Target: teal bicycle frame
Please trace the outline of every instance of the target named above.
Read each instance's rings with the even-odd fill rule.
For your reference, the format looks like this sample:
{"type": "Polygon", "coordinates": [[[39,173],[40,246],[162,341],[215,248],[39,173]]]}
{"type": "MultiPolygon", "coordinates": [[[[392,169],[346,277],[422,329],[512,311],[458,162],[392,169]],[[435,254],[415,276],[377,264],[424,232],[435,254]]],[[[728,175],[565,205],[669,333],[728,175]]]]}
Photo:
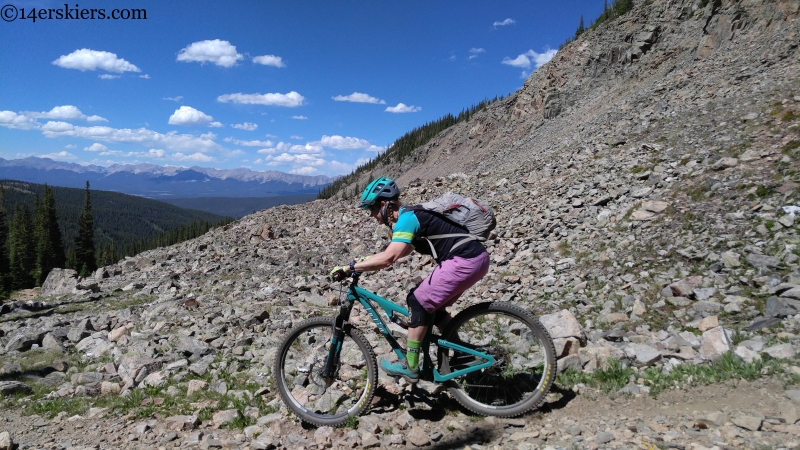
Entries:
{"type": "MultiPolygon", "coordinates": [[[[433,333],[433,314],[428,320],[428,329],[419,351],[425,356],[421,365],[421,378],[440,384],[466,374],[490,367],[495,363],[494,357],[471,348],[448,341],[433,333]],[[451,349],[480,358],[469,366],[443,376],[434,366],[429,354],[430,342],[435,342],[439,348],[451,349]]],[[[360,303],[368,313],[380,332],[388,342],[399,359],[405,359],[405,352],[402,347],[392,335],[388,327],[376,309],[374,303],[378,305],[390,320],[397,315],[409,317],[408,310],[376,294],[358,286],[359,273],[351,275],[353,281],[350,286],[345,301],[341,306],[339,314],[335,317],[332,343],[323,373],[323,377],[332,377],[338,364],[342,341],[344,337],[343,327],[348,320],[353,307],[356,302],[360,303]]]]}

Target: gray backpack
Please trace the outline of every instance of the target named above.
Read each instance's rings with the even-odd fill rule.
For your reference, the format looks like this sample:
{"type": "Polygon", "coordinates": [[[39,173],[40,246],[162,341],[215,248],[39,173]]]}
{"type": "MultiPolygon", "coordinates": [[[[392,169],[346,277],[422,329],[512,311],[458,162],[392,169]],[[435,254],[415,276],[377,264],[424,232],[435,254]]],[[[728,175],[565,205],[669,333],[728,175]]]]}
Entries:
{"type": "Polygon", "coordinates": [[[468,234],[448,234],[419,237],[428,241],[431,248],[433,258],[438,261],[437,255],[431,240],[455,237],[465,237],[452,246],[451,251],[468,242],[475,240],[483,242],[487,240],[491,232],[496,226],[496,218],[490,206],[484,201],[470,197],[464,197],[451,191],[441,196],[420,205],[421,209],[433,212],[454,223],[467,229],[468,234]]]}

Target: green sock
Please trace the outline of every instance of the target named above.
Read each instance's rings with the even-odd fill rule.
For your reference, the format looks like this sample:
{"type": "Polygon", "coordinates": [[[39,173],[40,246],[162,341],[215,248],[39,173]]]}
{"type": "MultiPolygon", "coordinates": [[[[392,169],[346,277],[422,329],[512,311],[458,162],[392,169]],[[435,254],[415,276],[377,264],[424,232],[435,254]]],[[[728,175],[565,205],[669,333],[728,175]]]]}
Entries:
{"type": "Polygon", "coordinates": [[[420,342],[413,340],[407,340],[408,350],[406,356],[409,369],[413,371],[418,369],[419,363],[419,356],[420,342]]]}

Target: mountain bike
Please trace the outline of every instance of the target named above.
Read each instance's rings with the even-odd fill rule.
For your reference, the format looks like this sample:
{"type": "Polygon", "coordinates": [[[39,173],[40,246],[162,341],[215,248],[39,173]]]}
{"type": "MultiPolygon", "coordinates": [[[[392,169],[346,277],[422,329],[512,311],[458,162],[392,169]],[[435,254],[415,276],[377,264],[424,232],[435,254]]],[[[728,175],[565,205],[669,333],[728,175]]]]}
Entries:
{"type": "MultiPolygon", "coordinates": [[[[474,413],[502,417],[518,416],[538,406],[550,390],[557,369],[554,346],[548,332],[537,319],[523,308],[502,302],[487,302],[473,305],[458,313],[446,326],[441,336],[434,333],[431,319],[426,336],[421,344],[420,379],[443,384],[459,403],[474,413]],[[437,352],[431,353],[431,344],[435,344],[437,352]]],[[[382,309],[388,320],[407,329],[408,310],[376,294],[358,286],[360,273],[353,273],[345,299],[341,303],[336,317],[314,317],[303,321],[290,330],[283,340],[276,355],[274,371],[278,390],[283,401],[303,421],[319,426],[338,426],[361,414],[370,406],[378,380],[376,357],[372,346],[364,333],[349,323],[352,308],[360,303],[377,327],[377,333],[387,341],[398,358],[405,358],[405,353],[376,308],[376,304],[382,309]]]]}

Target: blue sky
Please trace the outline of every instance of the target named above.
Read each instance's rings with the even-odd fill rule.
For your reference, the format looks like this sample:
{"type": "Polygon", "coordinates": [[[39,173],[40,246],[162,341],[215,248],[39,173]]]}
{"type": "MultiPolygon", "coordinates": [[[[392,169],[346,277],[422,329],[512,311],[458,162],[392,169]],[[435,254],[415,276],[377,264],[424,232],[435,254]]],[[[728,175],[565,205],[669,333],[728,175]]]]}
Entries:
{"type": "Polygon", "coordinates": [[[78,163],[104,165],[147,162],[152,164],[279,171],[313,175],[347,174],[359,163],[373,158],[408,130],[481,101],[517,91],[531,72],[551,57],[560,44],[573,35],[582,14],[587,24],[603,10],[601,0],[539,1],[354,1],[332,2],[284,1],[72,1],[66,13],[63,1],[7,0],[0,25],[0,157],[11,159],[37,156],[78,163]],[[147,20],[78,19],[83,9],[111,15],[114,10],[146,9],[147,20]],[[24,7],[26,17],[36,8],[37,20],[19,18],[24,7]]]}

